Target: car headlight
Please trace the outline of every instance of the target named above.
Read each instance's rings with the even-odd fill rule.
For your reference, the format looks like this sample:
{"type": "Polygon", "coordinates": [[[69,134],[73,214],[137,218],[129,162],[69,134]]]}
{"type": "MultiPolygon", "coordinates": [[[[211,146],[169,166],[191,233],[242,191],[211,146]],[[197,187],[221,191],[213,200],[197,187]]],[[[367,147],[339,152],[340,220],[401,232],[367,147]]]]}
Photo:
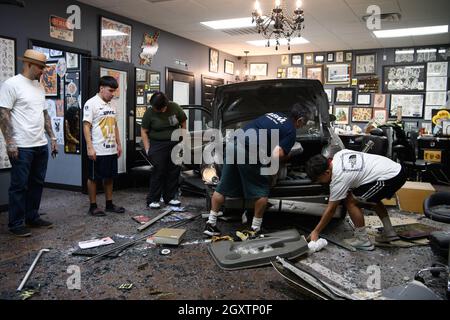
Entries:
{"type": "Polygon", "coordinates": [[[210,165],[205,167],[202,169],[202,180],[207,184],[216,184],[219,182],[219,178],[217,174],[217,171],[214,165],[210,165]]]}

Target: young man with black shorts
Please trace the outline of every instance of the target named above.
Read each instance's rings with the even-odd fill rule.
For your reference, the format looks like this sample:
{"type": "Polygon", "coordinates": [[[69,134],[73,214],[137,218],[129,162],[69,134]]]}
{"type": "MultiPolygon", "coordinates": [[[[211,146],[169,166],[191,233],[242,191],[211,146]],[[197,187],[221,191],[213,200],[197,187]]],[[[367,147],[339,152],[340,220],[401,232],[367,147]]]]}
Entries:
{"type": "Polygon", "coordinates": [[[373,250],[374,248],[366,233],[363,213],[360,207],[366,204],[373,208],[383,223],[383,233],[375,238],[377,242],[389,242],[399,239],[391,224],[387,211],[381,200],[385,198],[390,198],[406,183],[406,175],[401,165],[385,157],[345,149],[336,153],[332,159],[328,159],[321,155],[314,156],[307,163],[307,174],[313,181],[323,184],[330,184],[330,195],[328,205],[319,223],[310,235],[311,241],[317,241],[320,234],[332,218],[339,203],[343,200],[355,227],[354,237],[343,241],[360,250],[373,250]]]}
{"type": "Polygon", "coordinates": [[[88,213],[94,216],[104,216],[105,212],[96,206],[96,181],[103,181],[107,212],[124,213],[126,209],[117,206],[112,203],[113,179],[118,173],[118,158],[122,155],[122,150],[117,122],[117,113],[116,108],[111,102],[118,87],[116,79],[110,76],[105,76],[100,79],[99,86],[99,93],[87,101],[84,107],[83,128],[89,160],[88,173],[88,190],[90,202],[90,207],[88,213]]]}

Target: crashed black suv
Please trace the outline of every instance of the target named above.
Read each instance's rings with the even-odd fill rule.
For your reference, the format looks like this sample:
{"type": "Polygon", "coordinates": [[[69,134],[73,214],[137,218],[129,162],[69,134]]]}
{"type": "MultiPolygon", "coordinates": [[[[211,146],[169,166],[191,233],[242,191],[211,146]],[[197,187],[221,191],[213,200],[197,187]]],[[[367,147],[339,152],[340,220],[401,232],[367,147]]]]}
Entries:
{"type": "MultiPolygon", "coordinates": [[[[268,211],[290,211],[321,216],[327,204],[329,192],[328,187],[313,183],[307,176],[305,172],[305,163],[312,156],[320,153],[324,154],[328,153],[331,140],[334,136],[330,129],[329,108],[328,98],[321,83],[317,80],[297,79],[275,79],[271,80],[253,81],[220,86],[216,90],[215,98],[212,107],[212,123],[213,127],[220,130],[227,142],[226,130],[243,128],[250,121],[266,113],[273,112],[288,112],[294,103],[304,100],[311,102],[314,106],[311,112],[311,118],[307,125],[297,130],[297,140],[303,148],[303,152],[295,155],[285,167],[280,167],[277,180],[270,193],[268,211]]],[[[216,163],[202,166],[202,179],[206,183],[208,191],[207,206],[209,210],[210,198],[220,178],[221,165],[216,163]]],[[[253,201],[236,198],[226,198],[225,209],[249,209],[253,207],[253,201]]],[[[336,212],[336,217],[343,217],[344,210],[341,206],[336,212]]],[[[292,150],[295,154],[296,145],[292,150]]]]}

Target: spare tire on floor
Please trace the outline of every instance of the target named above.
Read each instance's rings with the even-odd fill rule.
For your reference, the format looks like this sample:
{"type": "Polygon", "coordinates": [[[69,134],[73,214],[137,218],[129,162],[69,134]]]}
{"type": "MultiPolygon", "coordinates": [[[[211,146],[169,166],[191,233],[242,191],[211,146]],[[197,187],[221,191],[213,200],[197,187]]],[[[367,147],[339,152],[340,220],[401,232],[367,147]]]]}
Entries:
{"type": "Polygon", "coordinates": [[[424,208],[424,212],[427,217],[433,220],[446,223],[450,223],[450,192],[436,192],[426,199],[423,204],[424,208]]]}

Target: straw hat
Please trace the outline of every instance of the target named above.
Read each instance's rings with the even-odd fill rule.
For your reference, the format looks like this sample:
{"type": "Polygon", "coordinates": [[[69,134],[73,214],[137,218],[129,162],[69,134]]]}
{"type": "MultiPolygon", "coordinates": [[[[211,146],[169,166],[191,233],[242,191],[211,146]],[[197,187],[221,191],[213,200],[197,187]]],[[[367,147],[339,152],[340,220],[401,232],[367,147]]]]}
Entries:
{"type": "Polygon", "coordinates": [[[40,66],[45,67],[46,65],[47,60],[46,55],[38,51],[30,49],[29,49],[27,50],[26,50],[23,57],[19,57],[18,59],[23,61],[26,62],[32,63],[40,66]]]}

